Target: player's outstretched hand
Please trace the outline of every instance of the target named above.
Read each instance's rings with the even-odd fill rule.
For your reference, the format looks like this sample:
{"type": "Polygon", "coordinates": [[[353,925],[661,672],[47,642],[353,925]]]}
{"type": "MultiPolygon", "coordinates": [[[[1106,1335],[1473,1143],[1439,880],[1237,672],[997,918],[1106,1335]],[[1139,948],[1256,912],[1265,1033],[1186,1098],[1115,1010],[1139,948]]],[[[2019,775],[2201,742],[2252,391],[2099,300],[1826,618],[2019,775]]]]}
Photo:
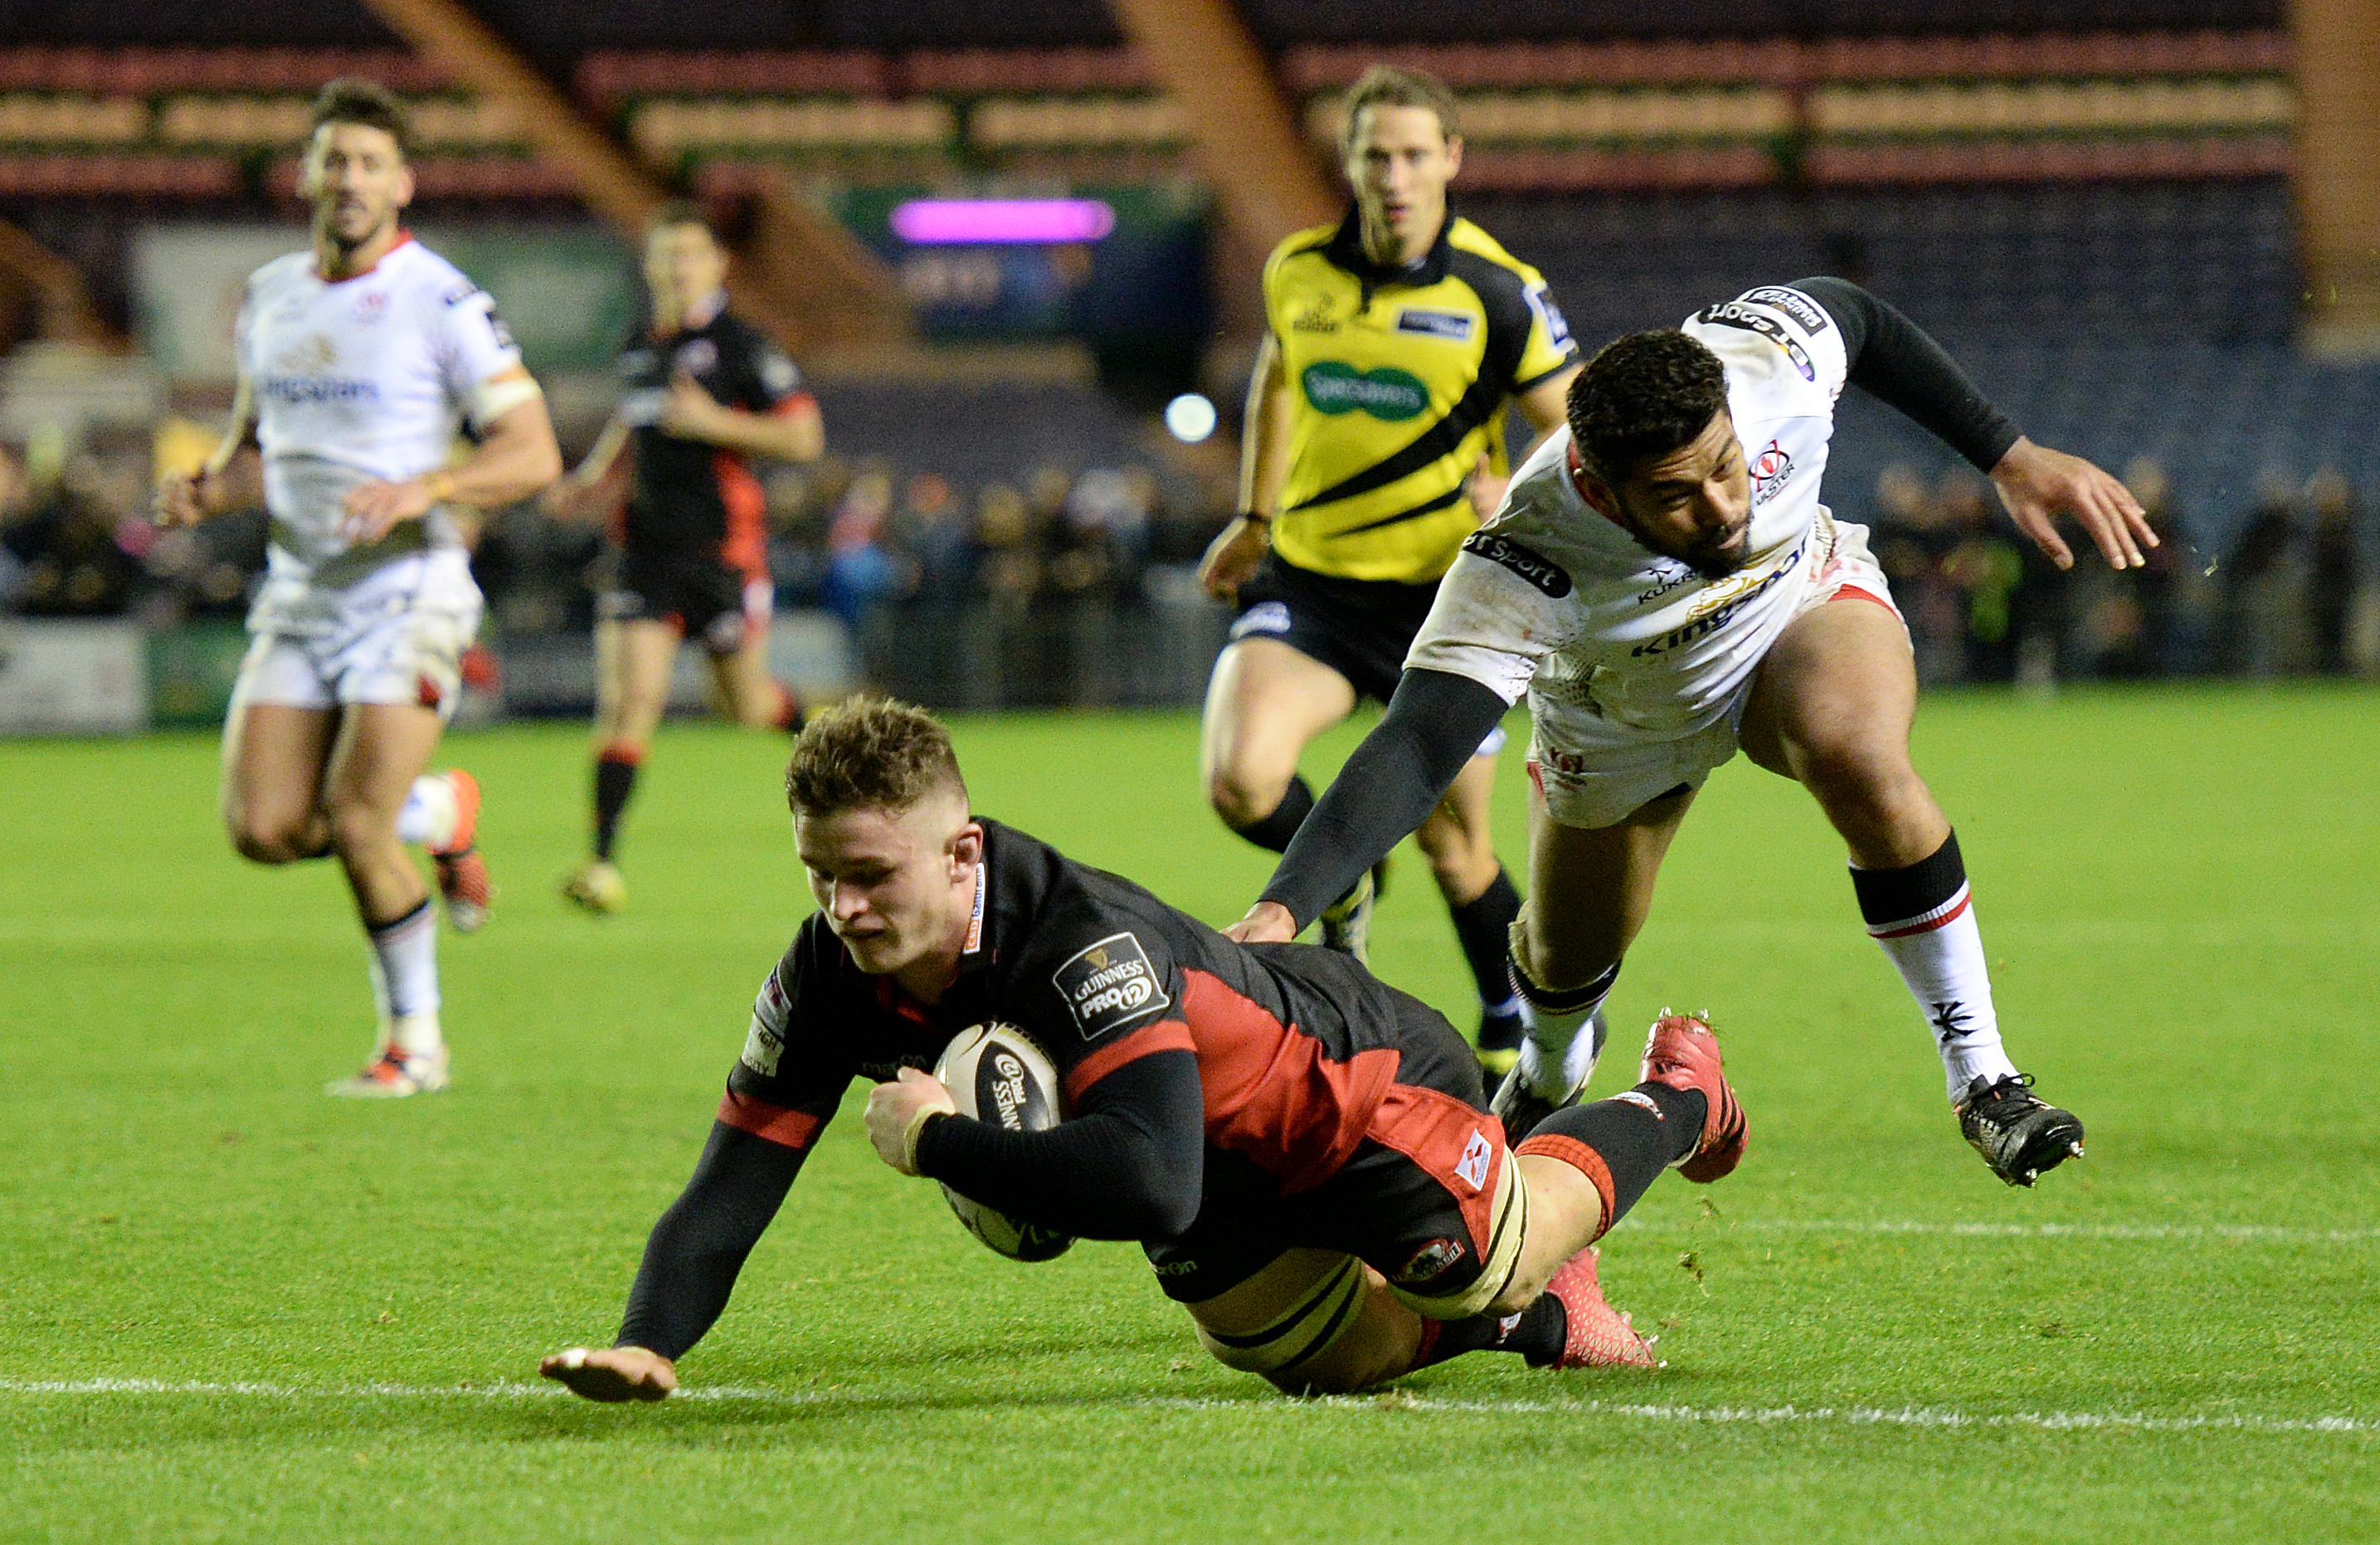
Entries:
{"type": "Polygon", "coordinates": [[[1212,541],[1203,556],[1198,570],[1198,581],[1207,593],[1227,602],[1234,601],[1238,588],[1253,577],[1269,545],[1267,523],[1242,516],[1234,518],[1212,541]]]}
{"type": "Polygon", "coordinates": [[[916,1144],[919,1130],[930,1115],[955,1113],[956,1105],[947,1088],[930,1075],[905,1065],[894,1081],[876,1084],[869,1095],[863,1118],[871,1141],[883,1161],[905,1175],[917,1176],[916,1144]]]}
{"type": "Polygon", "coordinates": [[[2144,566],[2142,549],[2161,544],[2140,504],[2119,480],[2085,459],[2043,446],[2021,436],[1989,474],[2014,523],[2061,569],[2072,567],[2073,554],[2056,529],[2054,517],[2063,511],[2080,522],[2111,567],[2121,569],[2144,566]]]}
{"type": "Polygon", "coordinates": [[[1293,941],[1298,931],[1293,916],[1279,903],[1260,900],[1241,919],[1223,931],[1225,937],[1239,943],[1284,943],[1293,941]]]}
{"type": "Polygon", "coordinates": [[[540,1376],[561,1382],[580,1396],[599,1402],[661,1401],[676,1389],[677,1380],[672,1360],[640,1346],[596,1349],[575,1347],[542,1358],[539,1368],[540,1376]]]}
{"type": "Polygon", "coordinates": [[[426,515],[434,502],[425,479],[411,479],[395,483],[374,480],[361,483],[348,493],[344,501],[345,517],[344,532],[349,541],[362,546],[376,542],[399,522],[426,515]]]}

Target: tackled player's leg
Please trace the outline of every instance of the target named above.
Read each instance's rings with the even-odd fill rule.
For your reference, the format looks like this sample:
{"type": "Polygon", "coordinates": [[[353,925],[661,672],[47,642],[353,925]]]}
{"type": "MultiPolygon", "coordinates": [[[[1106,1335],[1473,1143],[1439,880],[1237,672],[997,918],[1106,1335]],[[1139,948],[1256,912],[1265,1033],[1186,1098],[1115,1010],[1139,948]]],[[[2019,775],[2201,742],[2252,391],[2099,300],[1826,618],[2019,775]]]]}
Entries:
{"type": "Polygon", "coordinates": [[[2083,1126],[2071,1113],[2038,1100],[2003,1050],[1984,950],[1955,834],[1909,757],[1917,688],[1908,636],[1897,611],[1854,589],[1801,614],[1785,630],[1760,665],[1742,716],[1741,743],[1755,762],[1807,786],[1846,843],[1855,890],[1869,931],[1893,962],[1930,1027],[1963,1135],[2006,1183],[2029,1186],[2040,1173],[2082,1152],[2083,1126]]]}

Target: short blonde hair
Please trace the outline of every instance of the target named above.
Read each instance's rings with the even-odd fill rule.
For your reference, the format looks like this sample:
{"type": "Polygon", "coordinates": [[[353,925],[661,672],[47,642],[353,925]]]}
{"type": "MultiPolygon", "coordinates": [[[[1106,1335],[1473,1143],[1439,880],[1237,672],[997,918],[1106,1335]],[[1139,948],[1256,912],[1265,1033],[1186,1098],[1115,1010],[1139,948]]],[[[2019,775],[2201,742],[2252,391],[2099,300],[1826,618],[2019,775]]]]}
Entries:
{"type": "Polygon", "coordinates": [[[880,696],[858,696],[812,713],[798,738],[785,775],[788,808],[797,816],[815,818],[855,809],[909,810],[940,791],[954,791],[964,803],[967,793],[947,730],[927,710],[880,696]]]}
{"type": "Polygon", "coordinates": [[[1342,154],[1353,152],[1359,114],[1366,107],[1399,106],[1427,108],[1436,115],[1444,139],[1451,140],[1460,135],[1457,100],[1444,82],[1427,73],[1395,67],[1376,65],[1368,68],[1354,86],[1345,100],[1340,143],[1342,154]]]}

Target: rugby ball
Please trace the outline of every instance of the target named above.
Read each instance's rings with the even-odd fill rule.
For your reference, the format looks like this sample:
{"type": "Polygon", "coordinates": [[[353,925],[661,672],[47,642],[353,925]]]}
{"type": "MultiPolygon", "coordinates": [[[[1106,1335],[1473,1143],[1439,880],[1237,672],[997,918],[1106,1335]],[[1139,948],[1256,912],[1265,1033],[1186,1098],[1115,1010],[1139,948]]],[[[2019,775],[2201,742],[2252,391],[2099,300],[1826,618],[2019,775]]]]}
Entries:
{"type": "MultiPolygon", "coordinates": [[[[950,1089],[958,1113],[1014,1131],[1045,1130],[1062,1119],[1060,1086],[1055,1067],[1042,1052],[1014,1026],[993,1022],[968,1028],[950,1041],[937,1064],[933,1075],[950,1089]]],[[[1038,1261],[1053,1259],[1072,1247],[1075,1238],[1016,1218],[970,1198],[944,1184],[941,1192],[963,1226],[994,1252],[1017,1260],[1038,1261]]]]}

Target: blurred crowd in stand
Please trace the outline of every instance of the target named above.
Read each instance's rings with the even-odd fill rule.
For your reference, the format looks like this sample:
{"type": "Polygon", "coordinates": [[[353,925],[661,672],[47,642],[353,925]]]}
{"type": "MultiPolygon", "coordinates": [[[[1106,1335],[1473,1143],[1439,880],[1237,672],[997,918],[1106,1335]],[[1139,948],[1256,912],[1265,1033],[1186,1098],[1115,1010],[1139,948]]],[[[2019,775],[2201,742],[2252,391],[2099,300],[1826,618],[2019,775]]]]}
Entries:
{"type": "MultiPolygon", "coordinates": [[[[1961,469],[1932,480],[1905,465],[1886,468],[1867,499],[1838,498],[1840,515],[1867,521],[1913,639],[1926,685],[2176,676],[2373,673],[2380,667],[2380,536],[2355,488],[2327,468],[2301,483],[2268,476],[2246,510],[2180,508],[2162,467],[2142,459],[2124,471],[2168,540],[2143,570],[2116,575],[2090,558],[2061,573],[2012,531],[1985,481],[1961,469]],[[2197,532],[2229,531],[2218,550],[2197,532]]],[[[1014,657],[1006,675],[1078,680],[1086,662],[1048,656],[1071,634],[1082,649],[1102,649],[1106,626],[1190,592],[1189,568],[1230,511],[1229,478],[1196,479],[1140,465],[1073,469],[1046,463],[965,488],[934,472],[832,456],[810,467],[776,468],[767,479],[771,559],[780,608],[823,608],[841,621],[871,680],[915,679],[927,661],[900,659],[968,621],[984,648],[1014,657]]],[[[264,518],[253,510],[186,531],[160,532],[146,518],[155,455],[149,434],[108,430],[74,445],[54,439],[0,447],[0,610],[27,616],[129,616],[152,627],[241,616],[264,550],[264,518]]],[[[487,518],[474,561],[490,602],[490,642],[589,630],[603,534],[600,525],[558,523],[528,503],[487,518]]]]}

